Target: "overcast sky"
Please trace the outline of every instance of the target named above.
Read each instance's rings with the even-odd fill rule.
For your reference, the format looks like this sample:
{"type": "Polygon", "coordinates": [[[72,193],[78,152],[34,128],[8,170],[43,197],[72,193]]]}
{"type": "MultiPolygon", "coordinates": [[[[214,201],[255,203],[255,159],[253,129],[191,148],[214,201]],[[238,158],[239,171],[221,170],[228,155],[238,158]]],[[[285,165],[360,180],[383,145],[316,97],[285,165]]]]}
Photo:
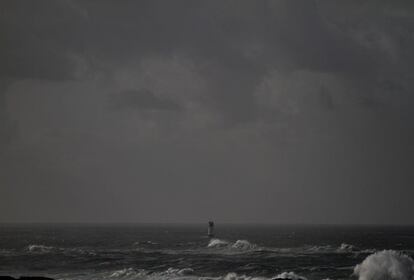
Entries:
{"type": "Polygon", "coordinates": [[[0,222],[204,222],[210,219],[221,222],[298,223],[388,223],[414,224],[414,1],[241,1],[237,0],[203,1],[10,1],[0,1],[0,222]]]}

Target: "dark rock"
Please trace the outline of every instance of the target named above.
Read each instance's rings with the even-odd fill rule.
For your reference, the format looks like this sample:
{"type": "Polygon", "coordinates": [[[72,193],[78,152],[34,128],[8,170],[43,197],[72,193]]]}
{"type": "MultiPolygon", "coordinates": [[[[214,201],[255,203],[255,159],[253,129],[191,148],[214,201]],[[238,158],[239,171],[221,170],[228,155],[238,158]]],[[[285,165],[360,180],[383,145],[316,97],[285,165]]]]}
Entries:
{"type": "Polygon", "coordinates": [[[10,276],[0,276],[0,280],[14,280],[16,279],[10,276]]]}
{"type": "Polygon", "coordinates": [[[22,276],[18,278],[16,278],[9,276],[0,276],[0,280],[54,280],[53,278],[38,276],[22,276]]]}

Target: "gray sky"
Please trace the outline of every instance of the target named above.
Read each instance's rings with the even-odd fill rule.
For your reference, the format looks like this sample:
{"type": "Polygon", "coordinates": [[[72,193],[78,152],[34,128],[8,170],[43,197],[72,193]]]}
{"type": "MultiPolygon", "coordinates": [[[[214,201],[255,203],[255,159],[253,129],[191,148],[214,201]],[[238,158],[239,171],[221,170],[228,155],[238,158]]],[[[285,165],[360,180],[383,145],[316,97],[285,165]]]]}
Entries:
{"type": "Polygon", "coordinates": [[[307,223],[414,223],[414,122],[414,5],[412,1],[173,1],[0,1],[0,222],[204,222],[210,218],[220,222],[307,223]]]}

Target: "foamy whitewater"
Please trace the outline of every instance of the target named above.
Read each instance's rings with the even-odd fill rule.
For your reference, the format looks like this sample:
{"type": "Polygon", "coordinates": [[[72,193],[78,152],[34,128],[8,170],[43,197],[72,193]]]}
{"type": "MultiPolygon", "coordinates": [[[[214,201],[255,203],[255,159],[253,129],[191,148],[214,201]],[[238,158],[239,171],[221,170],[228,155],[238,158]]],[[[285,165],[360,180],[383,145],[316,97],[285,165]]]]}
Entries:
{"type": "Polygon", "coordinates": [[[0,275],[23,276],[47,276],[56,279],[68,279],[91,280],[95,279],[120,280],[170,280],[272,280],[281,279],[304,280],[352,279],[359,280],[414,280],[414,227],[356,227],[334,226],[279,226],[217,225],[215,238],[206,237],[206,225],[199,225],[100,225],[2,225],[0,229],[0,275]]]}

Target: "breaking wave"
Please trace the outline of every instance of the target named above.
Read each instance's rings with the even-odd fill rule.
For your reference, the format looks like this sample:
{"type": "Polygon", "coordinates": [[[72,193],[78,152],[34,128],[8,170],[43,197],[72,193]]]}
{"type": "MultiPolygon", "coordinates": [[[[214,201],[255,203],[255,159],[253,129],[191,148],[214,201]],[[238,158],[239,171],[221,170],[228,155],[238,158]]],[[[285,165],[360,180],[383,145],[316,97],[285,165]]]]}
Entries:
{"type": "Polygon", "coordinates": [[[359,249],[355,246],[350,244],[344,243],[343,243],[338,247],[337,251],[342,252],[352,252],[359,251],[359,249]]]}
{"type": "Polygon", "coordinates": [[[257,245],[251,243],[247,240],[238,240],[233,243],[225,240],[217,239],[211,239],[208,245],[206,246],[209,248],[218,248],[222,249],[225,248],[243,251],[249,250],[253,250],[259,247],[255,246],[257,245]]]}
{"type": "Polygon", "coordinates": [[[304,253],[317,253],[321,254],[328,253],[350,253],[354,254],[367,253],[365,254],[374,253],[376,249],[364,249],[358,248],[358,247],[351,244],[343,243],[337,247],[329,245],[315,246],[311,246],[295,249],[300,252],[301,248],[304,253]]]}
{"type": "Polygon", "coordinates": [[[50,254],[48,253],[62,254],[74,256],[83,255],[90,255],[95,256],[96,254],[93,250],[89,250],[81,248],[63,248],[50,246],[35,244],[31,244],[26,247],[25,251],[30,253],[31,254],[50,254]]]}
{"type": "Polygon", "coordinates": [[[385,250],[383,251],[377,252],[368,256],[362,263],[357,265],[354,269],[354,275],[358,276],[359,280],[414,280],[414,262],[412,258],[402,253],[392,250],[385,250]]]}
{"type": "Polygon", "coordinates": [[[307,280],[307,278],[296,274],[293,272],[284,272],[278,275],[271,279],[273,280],[282,279],[299,280],[307,280]]]}
{"type": "Polygon", "coordinates": [[[237,273],[231,272],[226,275],[222,277],[217,277],[213,279],[220,280],[264,280],[267,278],[257,277],[253,277],[245,275],[238,275],[237,273]]]}
{"type": "Polygon", "coordinates": [[[232,244],[232,248],[238,249],[241,250],[252,250],[257,248],[258,247],[254,244],[253,244],[246,240],[237,240],[236,242],[232,244]]]}
{"type": "MultiPolygon", "coordinates": [[[[308,278],[291,271],[286,271],[271,277],[263,277],[253,276],[231,272],[218,276],[201,276],[191,268],[175,268],[171,267],[164,271],[159,272],[149,271],[144,269],[130,268],[84,274],[70,275],[66,274],[63,278],[56,275],[56,279],[67,279],[90,280],[107,279],[118,280],[212,280],[308,280],[308,278]]],[[[357,280],[414,280],[414,262],[412,258],[402,253],[391,250],[384,250],[370,255],[361,263],[355,266],[353,275],[359,278],[357,280]]],[[[238,242],[231,243],[227,243],[230,247],[238,242]]],[[[223,242],[214,241],[217,243],[223,244],[223,242]]],[[[328,277],[323,280],[329,280],[328,277]]]]}
{"type": "Polygon", "coordinates": [[[347,243],[343,243],[338,246],[326,245],[308,245],[300,247],[283,248],[267,247],[261,247],[249,242],[248,240],[238,240],[234,242],[229,241],[215,238],[216,239],[211,239],[206,248],[222,249],[220,250],[226,249],[234,252],[239,251],[264,251],[287,255],[296,255],[319,254],[353,254],[357,256],[362,253],[363,254],[370,254],[375,252],[377,250],[371,249],[362,249],[355,246],[347,243]]]}
{"type": "Polygon", "coordinates": [[[224,240],[218,239],[211,239],[208,245],[206,246],[209,248],[221,248],[225,247],[229,245],[229,242],[224,240]]]}
{"type": "Polygon", "coordinates": [[[30,252],[35,253],[47,253],[51,252],[56,249],[55,248],[51,246],[41,245],[34,244],[32,245],[27,246],[27,250],[30,252]]]}

